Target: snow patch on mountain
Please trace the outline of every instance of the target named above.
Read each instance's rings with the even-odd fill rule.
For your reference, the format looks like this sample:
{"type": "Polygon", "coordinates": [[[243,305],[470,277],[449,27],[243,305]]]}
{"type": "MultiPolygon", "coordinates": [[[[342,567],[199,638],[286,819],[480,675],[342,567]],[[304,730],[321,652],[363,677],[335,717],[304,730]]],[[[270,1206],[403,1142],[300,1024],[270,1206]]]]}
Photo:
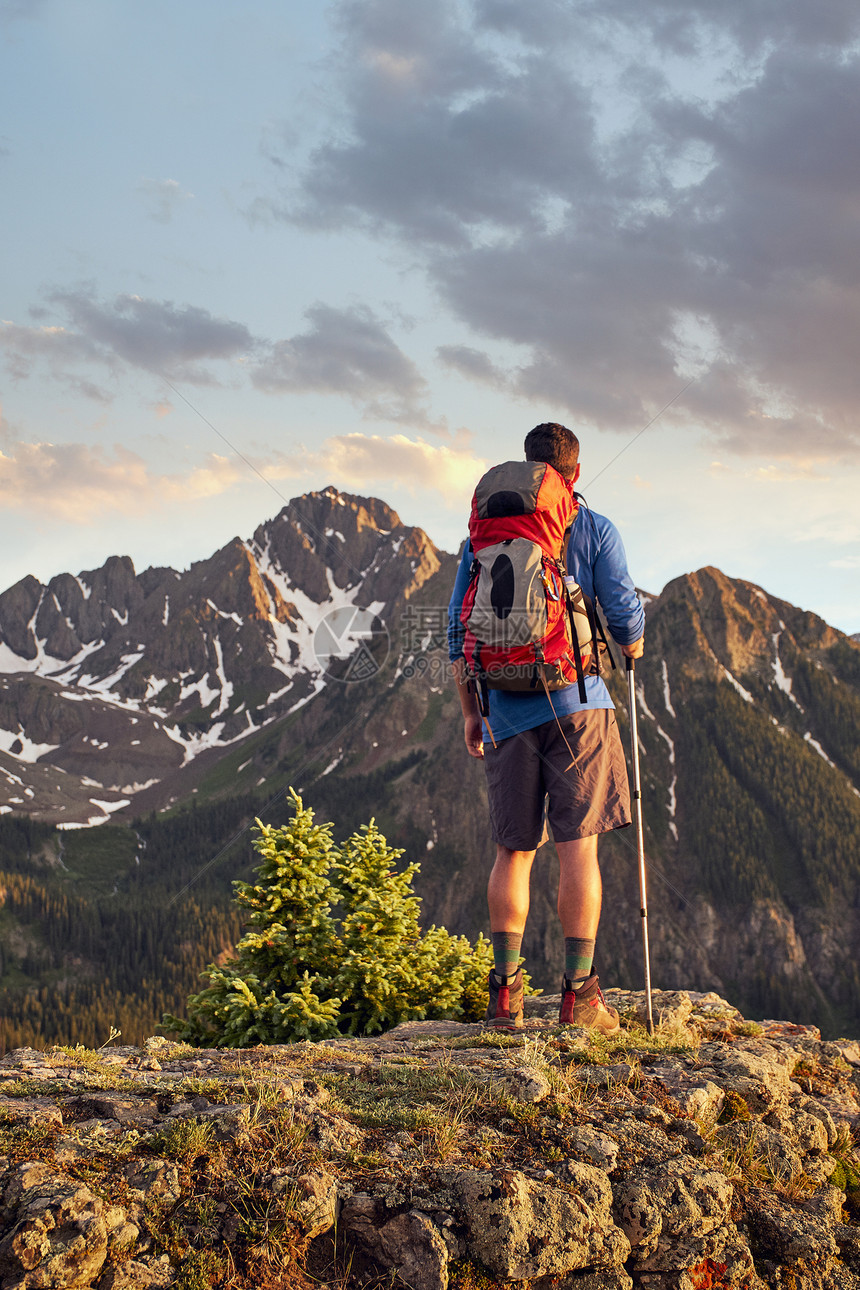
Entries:
{"type": "Polygon", "coordinates": [[[61,745],[46,743],[35,743],[24,732],[20,724],[16,732],[0,729],[0,749],[14,756],[20,761],[33,764],[48,753],[56,750],[61,745]]]}
{"type": "Polygon", "coordinates": [[[209,672],[205,673],[202,677],[188,681],[187,677],[194,675],[188,671],[179,676],[183,682],[179,700],[182,704],[195,693],[199,695],[200,706],[204,709],[208,708],[219,696],[221,691],[212,687],[209,682],[209,672]]]}
{"type": "Polygon", "coordinates": [[[212,641],[216,656],[216,672],[220,685],[220,702],[212,716],[221,716],[227,709],[234,690],[233,684],[227,679],[224,664],[223,651],[220,639],[216,636],[212,641]]]}
{"type": "Polygon", "coordinates": [[[18,655],[4,642],[0,643],[0,673],[14,673],[18,672],[37,673],[49,673],[66,665],[63,661],[52,657],[45,652],[45,641],[36,639],[37,654],[33,659],[28,659],[18,655]]]}
{"type": "Polygon", "coordinates": [[[235,612],[227,612],[218,608],[210,598],[206,598],[206,603],[219,617],[233,621],[240,626],[244,626],[244,619],[235,612]]]}
{"type": "MultiPolygon", "coordinates": [[[[117,696],[110,694],[113,688],[144,655],[144,650],[140,649],[134,652],[122,655],[119,667],[107,677],[100,679],[93,675],[88,673],[80,677],[77,683],[83,688],[97,693],[102,697],[110,701],[117,701],[117,696]]],[[[139,707],[136,701],[126,701],[122,706],[139,707]]]]}
{"type": "MultiPolygon", "coordinates": [[[[274,642],[273,663],[292,678],[302,672],[311,675],[315,693],[325,685],[324,666],[314,649],[314,640],[317,630],[326,617],[340,609],[355,607],[361,591],[361,582],[346,588],[340,588],[335,584],[330,570],[326,569],[328,596],[324,602],[317,602],[292,583],[289,577],[272,556],[270,543],[262,550],[254,544],[249,544],[246,549],[255,561],[261,576],[268,579],[280,594],[284,601],[293,605],[298,612],[298,620],[281,623],[274,615],[270,615],[269,626],[274,642]]],[[[370,614],[377,614],[383,609],[383,602],[377,601],[365,607],[370,614]]]]}
{"type": "Polygon", "coordinates": [[[58,822],[54,825],[58,830],[67,831],[99,826],[108,823],[110,819],[109,815],[102,814],[90,817],[83,821],[66,821],[58,822]]]}
{"type": "Polygon", "coordinates": [[[106,814],[111,814],[129,805],[131,800],[126,799],[112,802],[93,798],[90,799],[91,804],[97,807],[106,814]]]}
{"type": "Polygon", "coordinates": [[[772,634],[771,638],[773,642],[775,653],[775,657],[772,664],[777,687],[786,695],[802,714],[804,710],[792,692],[792,681],[784,671],[779,654],[779,642],[782,632],[780,631],[772,634]]]}
{"type": "Polygon", "coordinates": [[[834,762],[828,756],[819,742],[812,736],[811,732],[807,731],[803,737],[805,742],[809,744],[833,769],[837,769],[834,762]]]}
{"type": "Polygon", "coordinates": [[[722,665],[722,670],[725,676],[745,701],[751,704],[755,702],[750,692],[743,687],[726,667],[722,665]]]}

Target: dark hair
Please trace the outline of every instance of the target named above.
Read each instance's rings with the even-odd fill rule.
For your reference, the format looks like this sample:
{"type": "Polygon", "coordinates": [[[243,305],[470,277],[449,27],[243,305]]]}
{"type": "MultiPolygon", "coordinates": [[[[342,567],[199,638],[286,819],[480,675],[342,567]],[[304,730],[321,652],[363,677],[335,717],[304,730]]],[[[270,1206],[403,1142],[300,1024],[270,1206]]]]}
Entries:
{"type": "Polygon", "coordinates": [[[544,462],[552,466],[566,478],[571,479],[575,473],[579,457],[579,442],[575,434],[567,428],[557,423],[544,423],[531,430],[526,437],[524,445],[526,460],[531,461],[544,462]]]}

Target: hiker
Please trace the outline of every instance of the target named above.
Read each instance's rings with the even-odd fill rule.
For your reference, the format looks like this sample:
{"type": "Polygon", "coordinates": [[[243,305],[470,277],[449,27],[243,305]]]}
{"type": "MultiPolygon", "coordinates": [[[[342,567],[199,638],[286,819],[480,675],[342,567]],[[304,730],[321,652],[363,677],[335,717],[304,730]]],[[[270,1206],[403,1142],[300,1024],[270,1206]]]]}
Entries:
{"type": "MultiPolygon", "coordinates": [[[[603,895],[597,851],[598,834],[631,824],[626,765],[610,695],[592,660],[584,678],[561,679],[553,690],[532,681],[526,689],[484,688],[471,675],[464,652],[467,630],[460,618],[477,570],[471,543],[466,542],[449,606],[449,653],[463,711],[465,743],[470,756],[484,760],[492,835],[498,849],[487,888],[494,963],[489,979],[489,1005],[484,1023],[506,1031],[523,1025],[523,988],[520,952],[529,906],[530,871],[537,847],[545,837],[544,810],[558,853],[560,868],[558,911],[564,938],[564,970],[559,1023],[590,1027],[609,1035],[620,1029],[617,1010],[606,1006],[592,963],[603,895]]],[[[551,423],[537,426],[525,438],[526,462],[545,463],[563,478],[552,483],[566,486],[573,520],[566,552],[566,571],[588,598],[599,603],[611,635],[627,657],[640,658],[644,647],[644,611],[628,571],[622,540],[610,520],[587,509],[573,489],[580,473],[578,439],[567,427],[551,423]]]]}

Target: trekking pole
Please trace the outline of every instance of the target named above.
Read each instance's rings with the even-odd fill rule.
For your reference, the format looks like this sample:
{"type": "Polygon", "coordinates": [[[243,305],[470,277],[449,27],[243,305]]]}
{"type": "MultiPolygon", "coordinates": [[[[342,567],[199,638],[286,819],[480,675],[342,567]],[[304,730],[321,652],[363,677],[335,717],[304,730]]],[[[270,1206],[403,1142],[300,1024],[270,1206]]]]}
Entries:
{"type": "Polygon", "coordinates": [[[647,1029],[649,1035],[653,1035],[654,1029],[652,1005],[649,946],[647,917],[646,876],[643,825],[642,798],[641,790],[638,745],[638,733],[634,677],[634,658],[626,656],[626,665],[628,686],[634,781],[634,799],[636,803],[637,825],[637,844],[640,898],[640,912],[642,923],[646,993],[647,999],[647,1029]]]}

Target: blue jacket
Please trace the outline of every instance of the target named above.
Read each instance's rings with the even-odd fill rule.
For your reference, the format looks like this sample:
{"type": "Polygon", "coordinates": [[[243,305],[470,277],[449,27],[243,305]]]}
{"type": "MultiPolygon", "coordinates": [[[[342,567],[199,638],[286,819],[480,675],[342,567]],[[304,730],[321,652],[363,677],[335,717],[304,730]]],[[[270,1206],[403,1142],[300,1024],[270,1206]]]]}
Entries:
{"type": "MultiPolygon", "coordinates": [[[[644,634],[644,611],[627,568],[626,556],[620,535],[612,522],[581,504],[567,549],[567,568],[587,596],[600,605],[613,639],[621,645],[631,645],[644,634]]],[[[545,693],[491,690],[489,721],[497,742],[553,719],[553,711],[545,693]]],[[[466,542],[449,606],[448,637],[450,660],[462,657],[465,630],[460,622],[460,612],[468,585],[472,556],[471,544],[466,542]]],[[[601,676],[586,676],[587,703],[581,704],[576,684],[553,692],[552,701],[556,714],[562,715],[588,709],[615,708],[601,676]]],[[[489,733],[485,728],[485,739],[489,741],[489,733]]]]}

